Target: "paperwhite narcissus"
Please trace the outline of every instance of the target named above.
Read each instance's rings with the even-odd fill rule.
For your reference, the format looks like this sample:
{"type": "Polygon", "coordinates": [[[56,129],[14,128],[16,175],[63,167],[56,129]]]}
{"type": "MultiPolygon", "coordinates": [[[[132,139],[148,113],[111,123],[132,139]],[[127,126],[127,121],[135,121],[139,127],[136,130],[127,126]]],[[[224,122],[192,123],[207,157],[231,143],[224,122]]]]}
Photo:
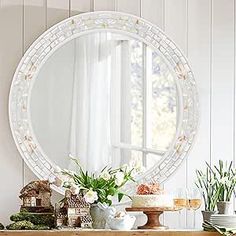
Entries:
{"type": "Polygon", "coordinates": [[[84,198],[87,203],[91,203],[91,204],[95,202],[97,199],[98,201],[98,196],[96,191],[90,190],[84,195],[84,198]]]}
{"type": "Polygon", "coordinates": [[[227,177],[223,177],[218,181],[222,184],[226,184],[228,182],[228,178],[227,177]]]}

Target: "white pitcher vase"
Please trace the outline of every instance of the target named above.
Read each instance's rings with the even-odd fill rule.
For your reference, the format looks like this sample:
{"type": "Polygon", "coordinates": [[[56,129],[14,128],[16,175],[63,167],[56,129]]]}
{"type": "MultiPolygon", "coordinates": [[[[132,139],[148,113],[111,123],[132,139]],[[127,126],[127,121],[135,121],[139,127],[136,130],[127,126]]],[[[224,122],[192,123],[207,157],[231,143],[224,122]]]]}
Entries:
{"type": "Polygon", "coordinates": [[[99,204],[93,204],[90,209],[90,213],[93,221],[93,224],[92,225],[94,229],[105,229],[106,227],[106,222],[109,216],[115,215],[116,210],[115,209],[114,207],[111,207],[101,203],[97,203],[99,204]]]}

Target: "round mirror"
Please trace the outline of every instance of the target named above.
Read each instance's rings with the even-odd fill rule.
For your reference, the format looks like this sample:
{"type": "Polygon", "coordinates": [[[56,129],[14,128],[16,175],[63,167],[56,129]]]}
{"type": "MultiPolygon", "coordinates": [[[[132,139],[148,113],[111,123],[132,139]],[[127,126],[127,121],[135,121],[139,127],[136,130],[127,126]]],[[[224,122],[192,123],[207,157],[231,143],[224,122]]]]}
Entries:
{"type": "Polygon", "coordinates": [[[161,182],[165,180],[179,165],[188,151],[194,138],[197,124],[196,89],[192,73],[185,59],[174,43],[163,34],[158,28],[139,18],[121,13],[111,12],[97,12],[75,16],[62,22],[45,32],[28,50],[19,65],[13,80],[10,97],[10,123],[17,146],[26,162],[40,178],[47,178],[52,173],[55,166],[73,170],[75,166],[69,157],[78,158],[83,168],[91,172],[98,172],[106,166],[118,167],[127,164],[140,167],[142,173],[137,179],[144,178],[149,179],[154,178],[161,182]]]}
{"type": "Polygon", "coordinates": [[[39,72],[32,90],[30,105],[32,126],[40,145],[53,162],[62,167],[72,169],[73,162],[67,156],[78,157],[84,169],[94,172],[101,171],[106,165],[117,167],[126,164],[136,164],[147,169],[157,163],[169,148],[176,134],[178,114],[177,107],[178,95],[175,75],[163,57],[144,43],[133,38],[121,34],[106,32],[99,32],[86,34],[70,41],[57,50],[45,63],[39,72]]]}

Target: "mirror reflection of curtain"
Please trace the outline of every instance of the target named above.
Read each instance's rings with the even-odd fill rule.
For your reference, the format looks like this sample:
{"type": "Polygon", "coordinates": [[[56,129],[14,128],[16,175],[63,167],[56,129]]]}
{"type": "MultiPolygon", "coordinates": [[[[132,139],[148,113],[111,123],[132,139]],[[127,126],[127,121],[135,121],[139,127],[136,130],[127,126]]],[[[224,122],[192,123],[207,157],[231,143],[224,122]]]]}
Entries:
{"type": "MultiPolygon", "coordinates": [[[[111,119],[112,116],[116,121],[118,114],[114,114],[117,109],[116,105],[119,106],[119,100],[120,96],[118,93],[114,98],[113,94],[119,86],[119,79],[120,63],[118,41],[109,39],[109,34],[100,32],[95,34],[87,35],[74,40],[74,66],[72,104],[69,152],[71,156],[79,158],[81,164],[86,170],[93,171],[97,171],[107,165],[112,163],[113,166],[120,165],[119,153],[114,154],[112,162],[111,141],[112,134],[115,142],[119,141],[120,131],[116,129],[114,133],[110,131],[117,126],[119,130],[119,121],[115,124],[111,119]]],[[[68,164],[70,169],[74,169],[75,167],[72,161],[68,164]]]]}
{"type": "MultiPolygon", "coordinates": [[[[116,148],[112,148],[113,145],[121,142],[130,143],[131,139],[131,132],[130,127],[131,121],[130,100],[130,83],[129,42],[126,40],[122,40],[111,37],[111,34],[104,32],[97,33],[74,39],[73,86],[71,120],[69,151],[70,155],[79,159],[82,166],[87,170],[92,172],[101,170],[104,166],[109,165],[116,167],[128,162],[130,158],[130,150],[121,150],[116,148]]],[[[76,169],[74,164],[71,160],[69,164],[69,169],[76,169]]]]}

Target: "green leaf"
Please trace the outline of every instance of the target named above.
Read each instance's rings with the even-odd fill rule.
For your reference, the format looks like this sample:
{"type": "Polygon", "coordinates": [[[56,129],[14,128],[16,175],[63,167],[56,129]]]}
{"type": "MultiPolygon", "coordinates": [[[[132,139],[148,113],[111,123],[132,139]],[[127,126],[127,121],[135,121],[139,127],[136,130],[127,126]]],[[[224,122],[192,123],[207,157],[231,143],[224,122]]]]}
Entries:
{"type": "Polygon", "coordinates": [[[120,202],[122,199],[124,195],[124,193],[119,192],[118,195],[118,201],[120,202]]]}
{"type": "Polygon", "coordinates": [[[109,195],[113,196],[117,193],[117,189],[113,187],[110,187],[108,193],[109,191],[109,195]]]}
{"type": "Polygon", "coordinates": [[[112,206],[112,201],[107,199],[106,203],[110,206],[111,204],[112,206]]]}
{"type": "Polygon", "coordinates": [[[101,171],[101,174],[107,167],[106,165],[101,171]]]}

